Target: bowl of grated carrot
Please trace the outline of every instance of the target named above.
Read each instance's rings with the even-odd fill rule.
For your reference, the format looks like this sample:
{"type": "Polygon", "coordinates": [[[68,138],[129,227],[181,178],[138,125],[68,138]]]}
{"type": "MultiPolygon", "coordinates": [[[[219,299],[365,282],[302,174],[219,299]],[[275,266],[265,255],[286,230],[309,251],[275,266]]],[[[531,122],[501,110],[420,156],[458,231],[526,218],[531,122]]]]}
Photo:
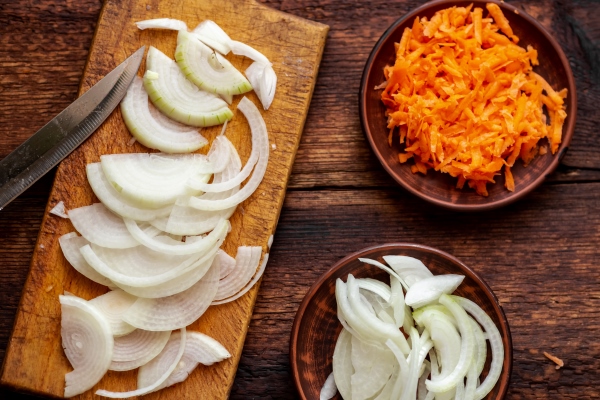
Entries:
{"type": "Polygon", "coordinates": [[[576,111],[576,95],[574,79],[567,59],[558,43],[537,20],[520,9],[502,2],[437,0],[425,4],[397,20],[379,39],[365,65],[359,95],[359,109],[362,126],[368,142],[384,168],[399,184],[414,194],[437,205],[461,211],[490,210],[518,200],[540,185],[548,175],[556,169],[567,149],[574,131],[576,111]]]}

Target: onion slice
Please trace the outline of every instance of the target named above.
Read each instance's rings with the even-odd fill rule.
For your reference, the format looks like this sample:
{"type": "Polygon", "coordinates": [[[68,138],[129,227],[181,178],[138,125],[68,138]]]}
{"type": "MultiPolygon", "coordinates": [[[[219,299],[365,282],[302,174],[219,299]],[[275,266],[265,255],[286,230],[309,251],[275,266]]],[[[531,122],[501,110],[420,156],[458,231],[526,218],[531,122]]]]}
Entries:
{"type": "Polygon", "coordinates": [[[406,304],[414,308],[418,308],[437,301],[442,294],[452,294],[464,279],[464,275],[448,274],[438,275],[420,280],[412,284],[406,294],[405,301],[406,304]]]}
{"type": "Polygon", "coordinates": [[[220,280],[218,290],[215,296],[214,300],[218,301],[232,296],[245,287],[245,285],[249,282],[259,266],[260,259],[262,252],[262,248],[259,246],[250,247],[246,246],[240,246],[237,251],[236,259],[235,260],[236,264],[234,270],[223,279],[220,280]]]}
{"type": "Polygon", "coordinates": [[[387,255],[382,257],[391,268],[401,277],[409,288],[415,283],[420,280],[434,276],[428,268],[419,260],[415,258],[407,256],[387,255]]]}
{"type": "Polygon", "coordinates": [[[180,20],[168,18],[157,18],[159,19],[154,19],[139,21],[135,23],[139,30],[151,29],[156,29],[181,30],[188,30],[187,26],[185,22],[180,20]]]}
{"type": "MultiPolygon", "coordinates": [[[[171,335],[171,331],[158,331],[154,332],[137,329],[127,335],[115,338],[112,360],[109,370],[124,371],[135,369],[147,363],[158,355],[163,349],[167,343],[171,335]]],[[[149,382],[147,387],[153,382],[149,382]]]]}
{"type": "Polygon", "coordinates": [[[49,212],[50,213],[66,219],[70,218],[69,217],[68,215],[63,201],[59,201],[49,212]]]}
{"type": "Polygon", "coordinates": [[[329,400],[335,396],[337,392],[337,387],[335,381],[333,372],[331,373],[330,373],[322,387],[320,393],[320,397],[319,395],[320,400],[329,400]]]}
{"type": "Polygon", "coordinates": [[[95,269],[89,265],[80,252],[80,248],[90,244],[84,237],[78,236],[76,232],[72,232],[59,237],[59,244],[66,259],[76,270],[87,278],[102,285],[108,286],[112,286],[113,284],[110,279],[99,273],[95,269]]]}
{"type": "Polygon", "coordinates": [[[211,305],[218,305],[227,303],[236,300],[248,292],[258,281],[262,276],[266,268],[267,263],[269,258],[269,252],[264,257],[260,267],[256,273],[253,278],[244,288],[234,295],[225,299],[217,301],[213,301],[211,305]]]}
{"type": "Polygon", "coordinates": [[[231,119],[233,115],[226,102],[214,94],[201,90],[186,78],[184,74],[173,60],[155,48],[150,46],[146,62],[147,71],[144,76],[144,86],[152,103],[165,114],[176,121],[189,125],[202,127],[221,124],[231,119]]]}
{"type": "Polygon", "coordinates": [[[62,345],[66,355],[74,370],[66,374],[64,397],[71,397],[84,392],[91,388],[102,378],[109,368],[114,346],[113,338],[109,324],[99,311],[85,300],[72,295],[66,296],[60,295],[59,299],[61,306],[61,329],[62,345]]]}
{"type": "Polygon", "coordinates": [[[190,153],[206,145],[208,141],[196,129],[172,120],[162,113],[150,102],[141,78],[136,76],[129,87],[120,107],[124,121],[129,131],[140,143],[149,148],[159,150],[165,153],[190,153]]]}
{"type": "Polygon", "coordinates": [[[238,41],[233,40],[228,44],[230,44],[231,50],[234,54],[244,56],[249,58],[264,65],[272,65],[268,58],[260,52],[249,45],[238,41]]]}
{"type": "Polygon", "coordinates": [[[105,390],[99,390],[94,394],[101,396],[112,398],[124,398],[143,395],[153,391],[165,382],[177,366],[183,355],[186,344],[186,331],[183,327],[180,332],[180,338],[179,349],[177,353],[169,366],[165,371],[155,382],[150,385],[133,391],[125,392],[113,392],[105,390]]]}
{"type": "Polygon", "coordinates": [[[214,22],[210,20],[205,20],[198,25],[192,32],[196,35],[198,39],[208,46],[224,55],[228,54],[231,50],[231,38],[214,22]]]}
{"type": "Polygon", "coordinates": [[[268,110],[274,98],[276,90],[277,78],[275,72],[270,64],[266,64],[259,62],[255,62],[246,69],[245,73],[247,77],[263,106],[264,110],[268,110]]]}
{"type": "Polygon", "coordinates": [[[108,292],[89,301],[89,303],[102,313],[102,314],[108,322],[111,328],[112,335],[116,337],[126,335],[134,331],[136,328],[123,321],[122,316],[127,310],[137,299],[137,298],[121,290],[114,290],[108,292]]]}

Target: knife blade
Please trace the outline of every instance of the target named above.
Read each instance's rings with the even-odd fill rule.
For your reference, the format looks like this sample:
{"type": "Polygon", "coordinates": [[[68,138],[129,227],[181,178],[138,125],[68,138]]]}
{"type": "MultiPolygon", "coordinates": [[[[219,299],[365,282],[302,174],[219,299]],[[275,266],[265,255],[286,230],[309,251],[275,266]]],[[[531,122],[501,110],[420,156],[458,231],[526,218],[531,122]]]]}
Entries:
{"type": "Polygon", "coordinates": [[[55,166],[91,135],[113,111],[125,95],[139,68],[145,51],[145,46],[142,47],[120,64],[81,96],[6,157],[0,161],[0,211],[2,209],[55,166]]]}

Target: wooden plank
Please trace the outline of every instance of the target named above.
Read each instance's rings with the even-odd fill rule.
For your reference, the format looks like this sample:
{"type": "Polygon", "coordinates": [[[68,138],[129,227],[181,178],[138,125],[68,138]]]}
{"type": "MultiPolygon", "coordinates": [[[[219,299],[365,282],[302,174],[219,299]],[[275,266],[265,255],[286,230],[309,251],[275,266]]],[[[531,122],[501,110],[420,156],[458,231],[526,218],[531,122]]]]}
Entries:
{"type": "MultiPolygon", "coordinates": [[[[287,181],[299,142],[312,93],[328,27],[279,12],[260,5],[252,0],[232,0],[221,2],[199,2],[184,0],[141,2],[127,0],[107,2],[102,11],[79,93],[86,90],[143,44],[151,44],[168,54],[174,54],[176,33],[160,31],[138,31],[133,22],[141,20],[162,17],[182,19],[192,26],[207,18],[214,20],[235,39],[246,42],[263,52],[273,62],[278,78],[277,94],[269,111],[262,113],[269,131],[269,138],[272,148],[265,178],[255,193],[241,205],[231,219],[232,229],[223,247],[228,253],[234,254],[239,245],[258,245],[263,247],[263,254],[268,252],[267,241],[275,229],[285,193],[287,181]]],[[[68,265],[61,253],[57,240],[61,235],[73,230],[70,221],[48,215],[47,211],[61,200],[70,209],[90,204],[96,200],[85,178],[85,165],[99,160],[101,154],[147,151],[142,145],[127,146],[130,138],[118,111],[111,115],[98,131],[59,166],[47,206],[7,352],[0,382],[15,389],[61,397],[64,389],[63,375],[71,370],[60,346],[60,306],[56,297],[66,290],[87,299],[103,294],[107,289],[84,278],[68,265]]],[[[196,398],[196,393],[202,393],[205,398],[222,399],[227,397],[232,385],[258,289],[257,285],[249,294],[232,303],[211,308],[190,328],[206,333],[221,342],[232,353],[232,358],[209,368],[199,368],[184,385],[178,385],[147,397],[196,398]]],[[[243,161],[248,158],[250,151],[250,132],[243,116],[234,110],[234,117],[228,126],[227,135],[237,148],[243,161]]],[[[136,388],[135,371],[124,373],[109,372],[94,389],[81,395],[81,399],[92,398],[95,389],[103,388],[120,392],[136,388]]],[[[252,61],[231,55],[230,60],[241,70],[248,67],[252,61]]],[[[203,134],[210,140],[220,131],[221,126],[203,130],[203,134]]],[[[247,96],[258,105],[257,97],[252,93],[247,96]]]]}

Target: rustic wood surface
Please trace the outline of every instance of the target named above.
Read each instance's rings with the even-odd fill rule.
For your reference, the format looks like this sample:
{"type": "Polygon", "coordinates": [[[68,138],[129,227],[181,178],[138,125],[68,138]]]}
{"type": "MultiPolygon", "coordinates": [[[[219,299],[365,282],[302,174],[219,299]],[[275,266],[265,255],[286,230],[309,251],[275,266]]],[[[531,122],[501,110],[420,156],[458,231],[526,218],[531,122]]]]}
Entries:
{"type": "MultiPolygon", "coordinates": [[[[330,26],[317,83],[277,229],[269,263],[258,296],[230,399],[291,399],[297,397],[289,373],[288,338],[297,306],[315,279],[346,254],[370,245],[401,241],[426,244],[451,253],[481,274],[499,297],[510,322],[515,353],[509,399],[551,399],[600,398],[600,269],[600,138],[597,108],[600,98],[600,9],[595,0],[562,0],[511,1],[540,20],[557,37],[571,63],[578,87],[578,109],[576,133],[561,166],[542,186],[524,200],[501,210],[479,214],[459,214],[427,205],[396,186],[379,165],[364,141],[357,113],[359,80],[366,57],[381,34],[394,20],[422,2],[416,1],[273,0],[264,2],[271,7],[330,26]],[[544,350],[564,359],[566,365],[558,370],[543,355],[544,350]]],[[[89,0],[12,2],[0,1],[0,157],[4,156],[75,99],[102,2],[89,0]]],[[[0,213],[0,359],[3,359],[53,179],[50,174],[0,213]]],[[[30,398],[4,389],[0,398],[30,398]]]]}

